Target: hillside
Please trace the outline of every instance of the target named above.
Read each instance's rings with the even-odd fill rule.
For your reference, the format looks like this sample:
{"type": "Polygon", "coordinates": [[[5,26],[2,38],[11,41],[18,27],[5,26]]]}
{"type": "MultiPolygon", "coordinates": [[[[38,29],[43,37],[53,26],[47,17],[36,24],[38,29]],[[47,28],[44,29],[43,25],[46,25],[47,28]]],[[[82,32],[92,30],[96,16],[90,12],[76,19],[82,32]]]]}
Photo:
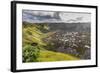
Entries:
{"type": "MultiPolygon", "coordinates": [[[[23,54],[23,62],[42,62],[53,61],[57,61],[72,60],[78,60],[80,59],[76,57],[66,53],[66,54],[62,52],[63,53],[59,52],[61,51],[57,52],[53,50],[57,49],[55,45],[49,45],[53,42],[46,42],[45,40],[49,37],[55,34],[55,32],[51,32],[50,34],[49,27],[46,23],[44,24],[37,24],[25,23],[24,21],[23,26],[23,31],[22,29],[23,37],[23,44],[22,42],[23,46],[23,50],[22,48],[23,54]]],[[[55,44],[57,42],[56,40],[55,44]]]]}
{"type": "Polygon", "coordinates": [[[46,51],[42,50],[41,49],[40,54],[38,58],[38,61],[41,62],[47,62],[51,61],[49,62],[54,61],[59,61],[72,60],[79,60],[79,58],[77,58],[68,54],[66,54],[58,52],[49,51],[45,50],[46,51]]]}

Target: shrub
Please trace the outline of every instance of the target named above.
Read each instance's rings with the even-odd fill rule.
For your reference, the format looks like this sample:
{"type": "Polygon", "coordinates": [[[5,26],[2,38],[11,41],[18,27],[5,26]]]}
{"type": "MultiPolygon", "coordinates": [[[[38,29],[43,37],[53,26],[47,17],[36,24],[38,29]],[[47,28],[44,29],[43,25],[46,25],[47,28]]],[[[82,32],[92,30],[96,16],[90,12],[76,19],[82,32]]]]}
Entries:
{"type": "Polygon", "coordinates": [[[23,53],[22,52],[23,56],[23,62],[37,62],[38,60],[37,59],[39,55],[39,51],[40,51],[39,47],[37,46],[25,45],[27,46],[24,46],[22,51],[23,53]]]}

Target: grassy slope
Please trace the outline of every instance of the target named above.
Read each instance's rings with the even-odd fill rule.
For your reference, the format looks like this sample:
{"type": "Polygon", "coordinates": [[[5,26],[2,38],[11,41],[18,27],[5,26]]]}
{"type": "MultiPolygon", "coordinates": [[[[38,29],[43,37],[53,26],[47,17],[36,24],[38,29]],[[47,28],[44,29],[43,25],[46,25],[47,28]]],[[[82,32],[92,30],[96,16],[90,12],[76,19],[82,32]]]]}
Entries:
{"type": "Polygon", "coordinates": [[[45,62],[54,61],[58,61],[71,60],[79,60],[79,59],[68,54],[67,54],[56,52],[44,50],[42,51],[40,51],[40,55],[38,59],[40,62],[45,62]]]}
{"type": "MultiPolygon", "coordinates": [[[[36,43],[40,46],[46,45],[46,43],[42,41],[43,40],[41,39],[46,37],[46,33],[45,35],[41,30],[40,32],[39,28],[36,28],[41,26],[38,25],[37,27],[37,23],[36,25],[34,24],[30,25],[32,24],[26,24],[28,25],[23,25],[23,47],[32,43],[36,43]]],[[[38,58],[38,61],[43,62],[54,61],[58,61],[71,60],[79,60],[79,59],[68,54],[60,53],[46,50],[43,50],[42,47],[38,47],[41,48],[40,53],[38,54],[40,54],[38,58]]],[[[47,34],[47,36],[51,35],[49,34],[51,33],[47,34]]]]}

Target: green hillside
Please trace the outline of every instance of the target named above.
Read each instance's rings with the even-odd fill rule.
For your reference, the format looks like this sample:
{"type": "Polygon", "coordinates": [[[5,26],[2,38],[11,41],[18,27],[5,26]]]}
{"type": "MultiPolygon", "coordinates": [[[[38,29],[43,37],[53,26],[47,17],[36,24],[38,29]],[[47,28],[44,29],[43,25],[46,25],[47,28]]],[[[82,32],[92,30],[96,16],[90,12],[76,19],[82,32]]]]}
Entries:
{"type": "Polygon", "coordinates": [[[43,62],[55,61],[59,61],[70,60],[79,60],[79,59],[68,54],[60,53],[59,52],[47,51],[42,50],[41,52],[40,50],[40,54],[38,58],[38,61],[43,62]]]}
{"type": "MultiPolygon", "coordinates": [[[[22,36],[22,41],[23,47],[22,45],[23,49],[22,50],[23,54],[22,52],[23,56],[23,62],[42,62],[53,61],[57,61],[72,60],[79,60],[79,59],[75,57],[68,54],[57,52],[52,49],[56,49],[57,46],[52,44],[52,41],[48,41],[50,40],[46,41],[45,39],[53,35],[55,33],[53,32],[48,32],[49,30],[49,26],[48,28],[47,24],[35,24],[23,22],[22,33],[23,33],[22,36]]],[[[56,41],[55,42],[56,44],[56,41]]]]}

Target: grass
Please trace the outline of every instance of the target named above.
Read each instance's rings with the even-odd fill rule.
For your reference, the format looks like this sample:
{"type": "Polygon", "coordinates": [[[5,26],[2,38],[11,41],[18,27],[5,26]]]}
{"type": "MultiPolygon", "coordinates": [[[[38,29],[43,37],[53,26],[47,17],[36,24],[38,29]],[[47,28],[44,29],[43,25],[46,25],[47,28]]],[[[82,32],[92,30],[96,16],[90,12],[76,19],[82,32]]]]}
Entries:
{"type": "Polygon", "coordinates": [[[42,51],[40,51],[40,56],[39,54],[38,61],[41,62],[47,62],[51,61],[49,62],[54,61],[59,61],[72,60],[79,60],[79,58],[77,58],[68,54],[67,54],[56,52],[44,50],[42,51]]]}

